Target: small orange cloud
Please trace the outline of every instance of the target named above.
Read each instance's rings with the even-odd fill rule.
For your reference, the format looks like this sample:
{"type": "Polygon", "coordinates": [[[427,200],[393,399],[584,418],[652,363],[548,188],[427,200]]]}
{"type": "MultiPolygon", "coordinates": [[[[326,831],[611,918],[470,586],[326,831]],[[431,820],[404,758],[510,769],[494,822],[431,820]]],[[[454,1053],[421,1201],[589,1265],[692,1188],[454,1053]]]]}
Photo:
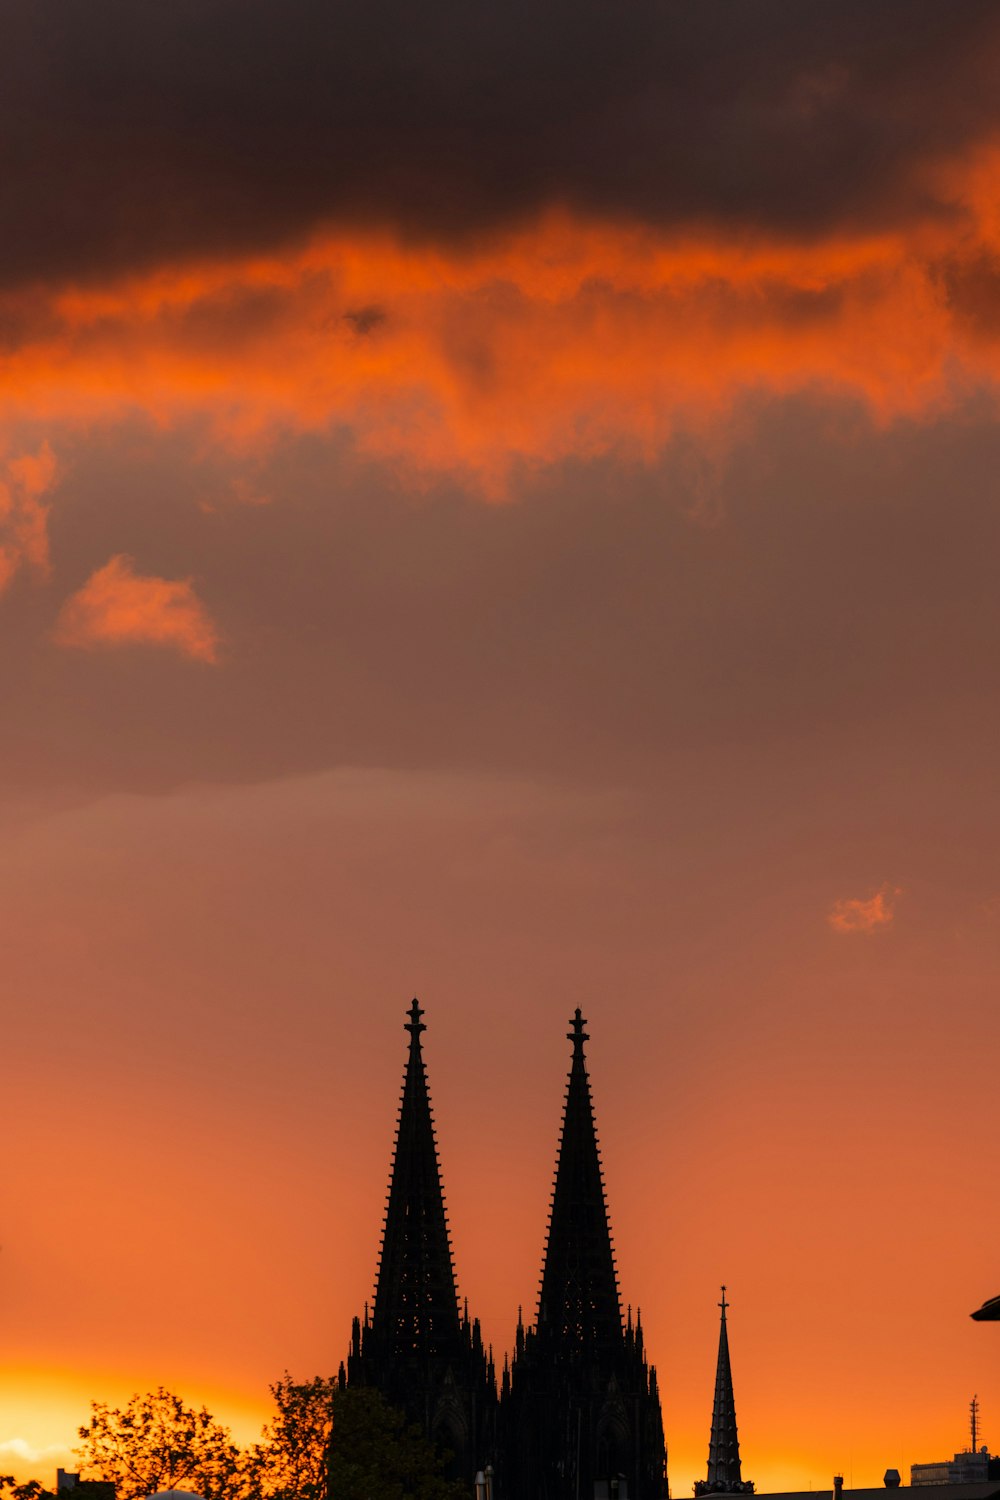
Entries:
{"type": "Polygon", "coordinates": [[[837,900],[826,918],[834,930],[842,933],[873,932],[892,923],[894,916],[894,900],[902,891],[886,884],[868,898],[845,898],[837,900]]]}
{"type": "Polygon", "coordinates": [[[0,481],[0,593],[4,590],[22,567],[30,568],[42,577],[47,576],[49,567],[48,518],[50,509],[40,499],[51,486],[56,476],[56,460],[48,444],[43,444],[36,454],[25,454],[6,461],[0,481]]]}
{"type": "Polygon", "coordinates": [[[82,588],[65,602],[51,636],[58,645],[87,648],[135,643],[166,646],[194,659],[209,662],[217,661],[218,632],[203,603],[197,598],[190,579],[173,580],[136,574],[130,557],[120,553],[91,575],[82,588]]]}

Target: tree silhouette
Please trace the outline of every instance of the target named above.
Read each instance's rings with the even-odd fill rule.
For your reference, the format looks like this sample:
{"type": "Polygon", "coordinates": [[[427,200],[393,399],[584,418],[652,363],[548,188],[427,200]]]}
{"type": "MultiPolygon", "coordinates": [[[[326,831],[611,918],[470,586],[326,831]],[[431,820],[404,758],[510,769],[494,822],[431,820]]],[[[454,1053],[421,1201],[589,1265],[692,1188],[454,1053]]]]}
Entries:
{"type": "Polygon", "coordinates": [[[51,1492],[45,1490],[39,1481],[33,1480],[22,1483],[17,1483],[12,1475],[0,1475],[0,1500],[50,1500],[51,1492]]]}
{"type": "Polygon", "coordinates": [[[445,1459],[413,1424],[371,1387],[337,1389],[333,1396],[333,1421],[328,1470],[327,1500],[409,1500],[467,1500],[467,1486],[444,1477],[445,1459]]]}
{"type": "Polygon", "coordinates": [[[297,1384],[287,1373],[270,1387],[277,1409],[275,1418],[265,1426],[260,1443],[248,1452],[245,1467],[247,1500],[325,1500],[327,1492],[327,1460],[336,1383],[333,1377],[317,1377],[297,1384]]]}
{"type": "Polygon", "coordinates": [[[133,1396],[124,1410],[112,1409],[101,1403],[91,1403],[91,1422],[79,1429],[80,1445],[75,1451],[82,1469],[116,1485],[117,1500],[138,1500],[160,1490],[191,1487],[207,1500],[236,1500],[243,1488],[241,1456],[227,1429],[216,1422],[203,1406],[199,1411],[186,1407],[179,1397],[161,1387],[154,1392],[133,1396]]]}

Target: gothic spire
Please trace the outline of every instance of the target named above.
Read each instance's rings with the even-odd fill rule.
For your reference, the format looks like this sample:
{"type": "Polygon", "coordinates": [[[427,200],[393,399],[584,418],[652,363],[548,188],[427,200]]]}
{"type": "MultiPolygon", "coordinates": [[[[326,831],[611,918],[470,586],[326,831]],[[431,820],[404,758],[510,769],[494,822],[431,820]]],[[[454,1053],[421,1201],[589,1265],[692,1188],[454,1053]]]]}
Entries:
{"type": "Polygon", "coordinates": [[[536,1326],[525,1330],[520,1312],[509,1382],[505,1379],[500,1414],[503,1494],[510,1500],[577,1500],[597,1494],[628,1494],[631,1500],[661,1500],[665,1492],[663,1427],[655,1381],[643,1357],[641,1321],[624,1327],[585,1052],[586,1023],[578,1007],[571,1023],[572,1051],[546,1239],[536,1326]]]}
{"type": "Polygon", "coordinates": [[[423,1011],[414,998],[405,1027],[410,1040],[397,1129],[370,1334],[372,1349],[381,1358],[395,1362],[452,1355],[461,1344],[458,1302],[428,1087],[421,1045],[423,1011]]]}
{"type": "Polygon", "coordinates": [[[623,1336],[618,1285],[584,1047],[589,1039],[580,1008],[576,1009],[568,1036],[573,1046],[549,1224],[538,1311],[538,1337],[578,1357],[586,1350],[619,1352],[623,1336]]]}
{"type": "Polygon", "coordinates": [[[722,1285],[720,1333],[707,1476],[707,1480],[695,1483],[695,1496],[702,1496],[714,1493],[740,1494],[753,1493],[754,1483],[742,1479],[733,1385],[729,1350],[726,1312],[729,1305],[726,1300],[726,1286],[722,1285]]]}

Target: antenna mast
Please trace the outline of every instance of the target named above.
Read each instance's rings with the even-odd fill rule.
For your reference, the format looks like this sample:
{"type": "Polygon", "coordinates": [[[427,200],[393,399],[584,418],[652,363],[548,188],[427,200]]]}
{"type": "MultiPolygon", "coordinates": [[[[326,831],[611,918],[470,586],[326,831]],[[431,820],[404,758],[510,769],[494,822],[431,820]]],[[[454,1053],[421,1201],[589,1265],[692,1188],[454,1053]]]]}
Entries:
{"type": "Polygon", "coordinates": [[[977,1395],[974,1394],[970,1406],[970,1422],[972,1446],[971,1451],[974,1453],[978,1452],[978,1440],[980,1431],[979,1422],[979,1405],[977,1395]]]}

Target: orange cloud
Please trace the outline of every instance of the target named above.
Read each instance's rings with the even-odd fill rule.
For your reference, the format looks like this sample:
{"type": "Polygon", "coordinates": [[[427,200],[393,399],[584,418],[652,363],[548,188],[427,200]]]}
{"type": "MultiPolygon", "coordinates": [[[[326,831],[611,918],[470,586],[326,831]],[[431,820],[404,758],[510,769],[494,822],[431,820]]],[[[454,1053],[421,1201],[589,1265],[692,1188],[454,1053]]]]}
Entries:
{"type": "Polygon", "coordinates": [[[0,483],[0,593],[6,588],[16,573],[23,567],[32,568],[39,576],[47,576],[49,567],[48,519],[50,509],[40,499],[51,486],[56,476],[56,461],[48,444],[43,444],[38,451],[7,460],[0,483]]]}
{"type": "Polygon", "coordinates": [[[58,645],[87,648],[135,643],[166,646],[198,661],[213,662],[217,661],[218,631],[201,601],[197,598],[190,580],[172,580],[136,574],[131,558],[120,554],[92,574],[82,588],[65,603],[51,635],[58,645]]]}
{"type": "Polygon", "coordinates": [[[894,920],[894,898],[901,894],[901,890],[885,884],[869,898],[846,898],[836,901],[828,915],[829,925],[836,931],[841,933],[872,932],[889,925],[894,920]]]}
{"type": "Polygon", "coordinates": [[[363,449],[425,471],[465,470],[499,492],[511,462],[541,463],[613,452],[642,461],[654,457],[677,430],[724,432],[741,397],[810,393],[862,403],[876,422],[935,418],[983,389],[995,397],[1000,381],[1000,219],[995,208],[1000,148],[950,169],[952,214],[876,235],[860,232],[798,243],[597,222],[558,216],[461,250],[399,244],[385,236],[332,233],[285,255],[170,267],[99,287],[66,287],[53,293],[22,342],[0,360],[0,414],[43,421],[113,421],[138,410],[162,425],[207,417],[219,439],[234,446],[260,443],[276,432],[349,427],[363,449]]]}

